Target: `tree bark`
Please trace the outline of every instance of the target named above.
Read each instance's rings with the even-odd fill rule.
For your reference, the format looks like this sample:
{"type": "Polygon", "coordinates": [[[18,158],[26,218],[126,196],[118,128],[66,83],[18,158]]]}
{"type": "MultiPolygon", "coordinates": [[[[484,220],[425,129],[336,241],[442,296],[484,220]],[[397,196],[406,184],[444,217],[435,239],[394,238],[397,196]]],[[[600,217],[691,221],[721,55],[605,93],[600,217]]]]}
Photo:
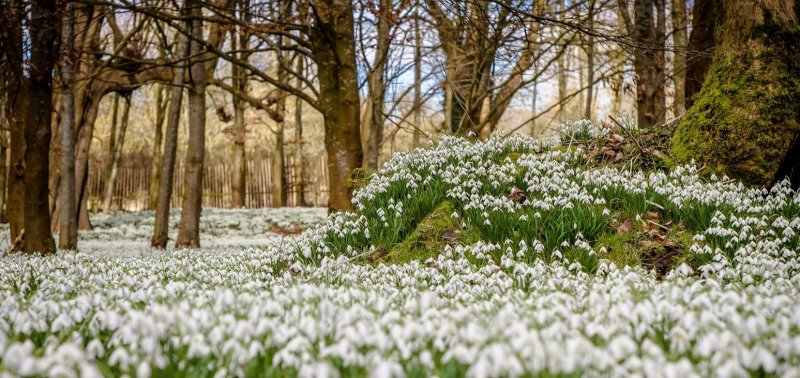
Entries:
{"type": "Polygon", "coordinates": [[[662,120],[665,114],[665,94],[663,81],[665,64],[664,53],[665,29],[665,17],[664,0],[634,0],[634,21],[630,19],[627,7],[627,3],[623,0],[618,0],[620,14],[624,20],[628,34],[632,37],[636,45],[634,51],[634,69],[636,74],[637,116],[638,128],[643,129],[651,128],[662,120]],[[656,14],[652,11],[656,7],[656,14]]]}
{"type": "MultiPolygon", "coordinates": [[[[8,102],[9,98],[9,94],[7,90],[2,90],[0,93],[0,223],[6,223],[7,221],[5,206],[6,204],[7,179],[8,141],[7,131],[10,127],[9,122],[9,114],[11,110],[8,102]]],[[[0,74],[0,83],[6,85],[7,74],[0,74]]]]}
{"type": "Polygon", "coordinates": [[[422,102],[421,99],[422,94],[421,85],[422,78],[421,74],[422,48],[422,43],[420,23],[420,16],[419,11],[420,7],[419,0],[416,3],[414,17],[414,103],[413,102],[414,109],[414,127],[412,148],[420,147],[422,136],[421,111],[422,102]]]}
{"type": "Polygon", "coordinates": [[[8,172],[7,168],[8,152],[8,139],[6,131],[8,128],[7,122],[3,122],[3,126],[0,129],[0,223],[7,223],[7,217],[5,208],[6,204],[7,182],[7,176],[8,172]]]}
{"type": "MultiPolygon", "coordinates": [[[[105,184],[103,202],[102,207],[104,211],[112,211],[113,197],[115,188],[119,162],[123,151],[125,138],[129,120],[129,112],[131,104],[131,98],[130,94],[125,94],[124,97],[123,111],[121,121],[119,125],[119,132],[118,137],[109,152],[108,163],[106,167],[105,178],[105,184]]],[[[113,133],[111,140],[114,140],[113,133]]]]}
{"type": "Polygon", "coordinates": [[[666,100],[667,64],[666,55],[666,0],[654,0],[656,12],[655,45],[654,49],[655,62],[654,71],[655,83],[653,86],[655,101],[655,111],[656,117],[653,124],[661,123],[665,118],[667,113],[666,100]]]}
{"type": "Polygon", "coordinates": [[[35,0],[31,4],[30,53],[31,65],[29,78],[30,88],[27,105],[30,109],[27,114],[24,134],[26,143],[24,185],[26,194],[24,211],[25,251],[29,253],[55,253],[56,247],[51,231],[48,184],[49,178],[49,153],[53,104],[53,75],[56,58],[55,44],[58,24],[54,2],[45,0],[35,0]]]}
{"type": "MultiPolygon", "coordinates": [[[[686,67],[687,41],[687,17],[685,0],[672,0],[671,15],[673,30],[672,34],[674,46],[673,68],[672,77],[674,84],[674,104],[673,109],[676,115],[680,115],[684,113],[686,108],[685,91],[686,93],[686,67]]],[[[696,0],[695,4],[699,3],[696,0]]]]}
{"type": "MultiPolygon", "coordinates": [[[[275,106],[272,119],[276,122],[275,135],[275,141],[271,164],[271,206],[276,208],[286,206],[288,198],[287,189],[287,174],[285,162],[285,124],[286,102],[287,94],[281,90],[275,90],[272,94],[276,97],[275,106]]],[[[289,80],[289,73],[282,64],[278,66],[278,80],[283,84],[288,84],[289,80]]],[[[285,62],[288,58],[288,54],[278,52],[285,55],[282,58],[285,62]]]]}
{"type": "Polygon", "coordinates": [[[328,212],[353,209],[351,200],[353,189],[349,179],[356,168],[360,167],[363,157],[359,122],[360,118],[360,98],[358,90],[358,78],[355,51],[353,5],[350,0],[315,0],[313,3],[319,16],[316,26],[311,34],[312,53],[317,66],[319,85],[319,106],[323,114],[325,127],[324,141],[328,160],[329,178],[328,183],[329,197],[328,212]]]}
{"type": "MultiPolygon", "coordinates": [[[[168,239],[170,201],[173,189],[175,165],[177,152],[177,139],[181,113],[185,68],[180,64],[175,67],[169,103],[169,108],[164,140],[163,161],[160,176],[153,236],[151,240],[151,247],[158,249],[166,249],[168,239]]],[[[189,56],[189,38],[181,34],[178,39],[178,50],[176,54],[178,58],[183,61],[189,56]]]]}
{"type": "Polygon", "coordinates": [[[61,65],[61,124],[59,128],[61,146],[59,196],[59,249],[70,250],[77,250],[77,219],[75,215],[77,211],[75,173],[75,137],[74,66],[76,58],[74,47],[74,3],[68,1],[62,23],[61,44],[63,51],[60,61],[61,65]]]}
{"type": "MultiPolygon", "coordinates": [[[[99,103],[102,96],[96,96],[91,93],[83,93],[84,100],[90,102],[86,106],[78,124],[78,134],[76,154],[76,182],[78,189],[76,195],[78,203],[78,212],[76,216],[78,220],[78,230],[91,230],[92,226],[88,214],[88,176],[89,154],[94,128],[95,121],[99,110],[99,103]]],[[[76,114],[79,113],[76,106],[76,114]]]]}
{"type": "Polygon", "coordinates": [[[113,166],[113,158],[116,145],[116,139],[118,131],[119,119],[119,102],[120,94],[115,92],[113,96],[112,113],[112,117],[109,134],[108,144],[106,152],[106,157],[103,176],[106,187],[108,184],[108,177],[113,166]]]}
{"type": "Polygon", "coordinates": [[[21,0],[10,0],[6,7],[0,10],[0,16],[5,27],[0,28],[0,35],[3,39],[3,46],[7,61],[8,69],[3,72],[5,76],[5,85],[9,88],[18,88],[18,91],[7,91],[5,102],[7,120],[9,129],[10,155],[8,178],[8,202],[6,208],[10,229],[10,239],[12,243],[17,240],[24,228],[24,210],[25,198],[24,175],[25,166],[24,162],[25,144],[24,132],[27,115],[28,81],[24,80],[23,71],[24,58],[22,20],[25,10],[21,0]]]}
{"type": "Polygon", "coordinates": [[[157,94],[156,109],[156,119],[154,135],[154,140],[151,152],[152,158],[150,166],[150,180],[148,194],[148,209],[153,210],[157,209],[158,195],[158,191],[160,184],[160,174],[163,162],[163,149],[162,149],[164,130],[164,121],[166,117],[166,112],[170,102],[164,97],[165,87],[159,83],[156,89],[157,94]]]}
{"type": "MultiPolygon", "coordinates": [[[[566,121],[566,111],[565,107],[566,103],[567,87],[567,54],[562,50],[557,60],[558,102],[557,118],[559,123],[562,123],[566,121]]],[[[559,0],[558,4],[559,18],[563,20],[566,16],[565,4],[565,0],[559,0]]],[[[565,45],[560,48],[565,51],[568,46],[565,45]]]]}
{"type": "Polygon", "coordinates": [[[725,174],[751,184],[768,186],[788,176],[796,187],[800,182],[800,70],[800,50],[797,43],[800,39],[800,27],[797,2],[793,0],[766,0],[758,3],[742,0],[721,0],[716,10],[717,38],[713,60],[704,83],[693,104],[676,130],[673,141],[673,154],[680,163],[694,159],[698,165],[706,165],[712,171],[725,174]]]}
{"type": "MultiPolygon", "coordinates": [[[[232,152],[233,161],[231,206],[237,208],[246,206],[246,188],[247,166],[245,113],[244,101],[234,95],[232,100],[234,112],[233,139],[232,152]]],[[[235,27],[231,34],[231,43],[234,50],[238,49],[243,50],[238,53],[239,59],[246,61],[250,54],[247,50],[249,50],[249,39],[250,35],[243,28],[239,28],[238,33],[235,27]]],[[[236,65],[232,65],[232,84],[234,88],[242,92],[247,92],[247,79],[245,75],[245,69],[236,65]]],[[[245,21],[248,19],[247,12],[243,11],[248,8],[248,2],[244,1],[239,3],[240,13],[245,21]]]]}
{"type": "Polygon", "coordinates": [[[192,63],[190,67],[189,114],[189,139],[186,153],[185,166],[184,197],[178,234],[176,241],[176,248],[200,248],[199,229],[199,223],[202,210],[202,197],[205,143],[205,103],[206,69],[204,63],[205,54],[200,41],[203,37],[202,6],[198,0],[192,0],[191,5],[191,14],[195,18],[192,22],[192,40],[190,44],[191,48],[192,63]]]}
{"type": "MultiPolygon", "coordinates": [[[[234,122],[233,129],[232,162],[233,167],[232,172],[232,198],[232,207],[239,208],[245,206],[246,193],[247,159],[245,144],[246,140],[246,130],[244,116],[244,105],[243,101],[233,96],[234,122]]],[[[237,78],[238,72],[233,75],[234,85],[244,91],[245,89],[242,81],[237,78]]]]}
{"type": "MultiPolygon", "coordinates": [[[[285,120],[276,121],[275,138],[271,166],[271,206],[277,208],[286,206],[288,198],[286,187],[285,142],[284,131],[285,133],[285,120]]],[[[286,94],[280,94],[281,97],[276,104],[276,111],[281,114],[285,113],[286,94]]]]}
{"type": "Polygon", "coordinates": [[[692,29],[689,40],[686,53],[685,94],[684,93],[685,106],[688,110],[693,104],[695,95],[700,91],[711,64],[715,46],[716,20],[717,7],[714,3],[718,0],[695,0],[692,12],[692,29]]]}
{"type": "Polygon", "coordinates": [[[377,24],[376,46],[372,66],[368,76],[368,89],[371,102],[372,115],[368,130],[368,140],[363,167],[368,171],[373,172],[377,171],[379,159],[381,142],[383,138],[383,130],[385,118],[385,101],[386,93],[385,74],[388,61],[391,38],[390,33],[390,19],[392,8],[392,0],[380,0],[378,11],[376,12],[377,24]]]}
{"type": "MultiPolygon", "coordinates": [[[[587,36],[586,51],[587,65],[586,86],[587,90],[586,94],[584,116],[585,119],[591,119],[592,115],[593,96],[594,78],[594,69],[595,71],[594,62],[594,38],[591,34],[587,36]]],[[[591,0],[589,2],[587,27],[592,30],[594,26],[595,1],[591,0]]]]}
{"type": "MultiPolygon", "coordinates": [[[[303,127],[302,106],[303,102],[301,98],[295,97],[294,121],[295,125],[294,156],[294,162],[295,166],[294,175],[294,180],[296,188],[295,193],[295,206],[308,206],[305,196],[305,161],[303,151],[304,140],[303,137],[303,127]]],[[[296,70],[301,77],[304,71],[304,57],[300,54],[297,58],[297,66],[296,70]]],[[[298,90],[302,90],[302,80],[298,77],[297,84],[298,90]]]]}

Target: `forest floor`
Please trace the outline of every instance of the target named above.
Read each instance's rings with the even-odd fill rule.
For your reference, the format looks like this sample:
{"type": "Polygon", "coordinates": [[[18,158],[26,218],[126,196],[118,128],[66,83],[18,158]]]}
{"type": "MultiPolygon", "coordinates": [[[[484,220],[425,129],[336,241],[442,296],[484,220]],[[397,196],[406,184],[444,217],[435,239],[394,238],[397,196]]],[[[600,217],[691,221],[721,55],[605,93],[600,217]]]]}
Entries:
{"type": "Polygon", "coordinates": [[[566,125],[559,136],[544,141],[518,136],[475,142],[448,136],[429,148],[396,154],[380,173],[356,183],[355,211],[326,216],[323,209],[204,211],[204,249],[148,253],[150,214],[101,215],[95,218],[96,231],[82,235],[81,252],[46,257],[15,255],[0,260],[0,375],[39,376],[309,376],[439,377],[554,376],[800,376],[800,195],[783,182],[769,189],[747,187],[733,180],[704,173],[692,166],[660,167],[643,154],[649,147],[641,141],[625,145],[621,135],[585,122],[566,125]],[[632,151],[642,152],[641,159],[620,158],[632,151]]]}
{"type": "MultiPolygon", "coordinates": [[[[200,222],[201,245],[203,249],[213,250],[229,248],[264,247],[279,241],[282,237],[296,235],[308,228],[323,222],[327,216],[327,208],[275,208],[253,209],[228,209],[204,208],[200,222]]],[[[93,229],[89,231],[80,231],[78,247],[79,252],[91,255],[106,255],[135,256],[151,252],[150,246],[155,216],[154,211],[141,211],[139,212],[114,212],[91,214],[93,229]]],[[[167,250],[172,250],[180,218],[180,210],[176,209],[170,212],[170,242],[167,250]]],[[[0,250],[5,250],[9,244],[8,235],[8,224],[2,224],[0,230],[3,236],[0,240],[0,250]]]]}

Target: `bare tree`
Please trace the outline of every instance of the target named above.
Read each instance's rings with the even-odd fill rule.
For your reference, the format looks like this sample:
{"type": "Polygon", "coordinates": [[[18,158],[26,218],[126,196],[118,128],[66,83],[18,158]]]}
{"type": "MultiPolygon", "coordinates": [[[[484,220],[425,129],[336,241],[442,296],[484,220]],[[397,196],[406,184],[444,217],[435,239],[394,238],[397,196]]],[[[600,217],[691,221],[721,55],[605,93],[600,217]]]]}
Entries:
{"type": "Polygon", "coordinates": [[[16,242],[21,237],[24,227],[25,186],[24,181],[25,166],[24,162],[25,144],[24,132],[25,128],[25,113],[29,87],[23,75],[24,54],[23,35],[23,28],[25,17],[25,11],[22,0],[9,0],[1,7],[2,23],[7,26],[0,28],[0,34],[3,39],[3,56],[8,69],[4,70],[6,94],[5,104],[10,137],[10,160],[8,178],[8,195],[7,214],[10,226],[10,236],[12,241],[16,242]]]}
{"type": "Polygon", "coordinates": [[[371,66],[368,70],[368,77],[367,81],[369,96],[368,100],[369,104],[368,108],[370,113],[368,117],[369,121],[366,128],[367,140],[364,158],[363,167],[369,171],[377,171],[379,154],[385,119],[385,110],[386,82],[385,78],[389,55],[389,49],[392,37],[390,33],[390,28],[394,14],[392,0],[381,0],[374,11],[377,22],[377,28],[374,55],[371,66]]]}
{"type": "Polygon", "coordinates": [[[685,78],[685,100],[687,109],[693,105],[695,95],[699,93],[712,62],[715,46],[717,3],[713,0],[696,0],[693,7],[692,14],[692,29],[686,52],[687,56],[685,78]]]}
{"type": "Polygon", "coordinates": [[[309,47],[317,68],[319,87],[318,109],[323,113],[325,125],[325,142],[328,160],[329,178],[329,211],[346,210],[352,209],[351,197],[353,189],[348,180],[353,171],[361,165],[363,156],[359,124],[360,116],[360,102],[354,37],[353,6],[351,0],[311,0],[311,4],[315,15],[313,26],[309,34],[309,47]]]}
{"type": "Polygon", "coordinates": [[[75,35],[74,26],[74,3],[68,2],[62,20],[61,44],[63,52],[60,59],[61,85],[61,108],[60,141],[61,145],[60,194],[62,201],[60,209],[59,236],[59,249],[75,250],[77,246],[77,217],[75,170],[75,136],[74,123],[75,119],[74,86],[74,64],[76,57],[74,49],[74,39],[75,35]]]}
{"type": "Polygon", "coordinates": [[[650,128],[662,120],[666,113],[664,80],[666,63],[664,55],[665,49],[665,0],[634,0],[634,18],[631,19],[626,0],[619,0],[618,6],[628,34],[636,44],[634,51],[634,68],[636,73],[637,113],[638,126],[643,129],[650,128]]]}
{"type": "MultiPolygon", "coordinates": [[[[119,164],[124,146],[126,134],[129,122],[129,115],[131,104],[131,93],[126,93],[122,96],[124,100],[122,116],[119,124],[118,137],[115,133],[115,127],[112,127],[108,152],[106,169],[104,174],[105,184],[102,209],[109,212],[112,208],[113,197],[119,168],[119,164]]],[[[115,104],[114,115],[116,115],[118,95],[115,99],[115,104]]],[[[112,125],[118,124],[115,116],[112,125]]]]}
{"type": "Polygon", "coordinates": [[[190,13],[192,17],[190,52],[191,59],[190,72],[190,86],[188,99],[189,105],[189,139],[186,153],[185,166],[184,197],[178,234],[175,247],[200,248],[199,229],[199,222],[202,209],[202,197],[205,144],[205,121],[206,103],[205,99],[206,81],[206,68],[204,62],[205,50],[199,41],[203,39],[202,5],[201,1],[193,0],[190,4],[190,13]]]}
{"type": "Polygon", "coordinates": [[[425,0],[445,56],[446,85],[452,92],[446,108],[451,132],[456,133],[472,132],[485,137],[495,129],[500,118],[507,108],[514,94],[529,82],[523,79],[523,75],[541,55],[534,51],[536,35],[539,31],[541,17],[532,13],[540,10],[533,7],[532,3],[509,0],[467,0],[455,2],[448,8],[444,8],[437,1],[425,0]],[[498,74],[499,54],[517,56],[515,60],[505,62],[507,77],[502,81],[498,74]],[[522,14],[536,16],[531,18],[517,17],[522,14]]]}
{"type": "MultiPolygon", "coordinates": [[[[274,134],[275,138],[272,158],[271,177],[271,202],[272,207],[281,207],[286,206],[288,198],[287,187],[287,173],[285,161],[285,124],[286,102],[287,94],[283,91],[278,89],[271,94],[275,97],[274,114],[273,119],[275,122],[274,134]]],[[[278,80],[283,84],[288,84],[290,78],[289,74],[283,65],[278,65],[278,80]]],[[[284,56],[280,59],[288,60],[288,53],[279,53],[284,56]]]]}
{"type": "MultiPolygon", "coordinates": [[[[305,161],[303,147],[305,143],[303,132],[304,128],[303,119],[303,101],[299,97],[295,97],[294,118],[294,138],[291,142],[294,146],[294,164],[295,206],[308,206],[305,194],[306,187],[305,176],[305,161]]],[[[296,70],[299,76],[304,75],[305,65],[305,57],[299,54],[296,58],[296,70]]],[[[303,91],[303,81],[298,78],[296,86],[297,90],[303,91]]]]}
{"type": "Polygon", "coordinates": [[[673,31],[672,35],[674,47],[673,66],[672,78],[674,83],[674,104],[673,109],[676,114],[684,114],[686,103],[685,95],[686,87],[686,58],[688,41],[687,38],[687,13],[685,0],[671,0],[671,16],[673,31]]]}
{"type": "Polygon", "coordinates": [[[420,22],[420,1],[416,0],[414,11],[414,92],[413,108],[414,106],[414,117],[413,147],[417,147],[420,145],[422,136],[422,84],[422,42],[420,22]]]}
{"type": "MultiPolygon", "coordinates": [[[[234,123],[232,131],[233,139],[232,154],[233,162],[232,177],[232,207],[241,207],[245,206],[247,169],[246,136],[246,131],[244,115],[245,111],[245,101],[233,94],[234,123]]],[[[231,46],[234,54],[238,59],[247,62],[250,54],[250,34],[243,25],[237,25],[231,29],[231,46]]],[[[238,91],[247,93],[247,70],[234,63],[231,67],[232,73],[232,86],[238,91]]],[[[249,0],[241,0],[236,3],[240,19],[246,24],[250,18],[249,0]]]]}
{"type": "MultiPolygon", "coordinates": [[[[173,188],[175,164],[177,153],[178,134],[183,96],[185,71],[182,63],[175,66],[170,97],[167,124],[164,137],[163,161],[160,174],[160,183],[156,211],[153,236],[151,240],[151,247],[159,249],[165,249],[168,241],[169,216],[170,204],[173,188]]],[[[178,33],[178,38],[176,56],[179,61],[183,61],[189,57],[190,51],[190,41],[188,36],[178,33]]],[[[189,25],[186,30],[192,30],[189,25]]],[[[181,12],[186,12],[184,7],[181,12]]]]}
{"type": "Polygon", "coordinates": [[[25,171],[24,175],[25,199],[24,214],[25,252],[55,253],[56,248],[51,230],[48,188],[51,128],[51,121],[53,106],[53,73],[57,55],[54,46],[57,36],[58,21],[54,1],[34,0],[30,7],[30,73],[27,79],[29,86],[25,124],[25,171]]]}
{"type": "Polygon", "coordinates": [[[157,84],[156,90],[156,120],[154,130],[154,137],[151,152],[150,176],[149,195],[148,208],[154,211],[157,207],[158,201],[158,192],[160,185],[160,175],[163,164],[163,152],[164,122],[166,118],[166,113],[170,103],[165,95],[167,88],[161,84],[157,84]]]}

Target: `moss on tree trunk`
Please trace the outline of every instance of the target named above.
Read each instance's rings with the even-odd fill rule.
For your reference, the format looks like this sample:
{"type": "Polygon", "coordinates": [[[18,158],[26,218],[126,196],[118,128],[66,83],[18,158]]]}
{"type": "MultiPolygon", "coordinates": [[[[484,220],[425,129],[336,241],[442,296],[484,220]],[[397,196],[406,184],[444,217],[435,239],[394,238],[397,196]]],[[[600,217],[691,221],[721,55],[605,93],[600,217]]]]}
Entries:
{"type": "Polygon", "coordinates": [[[693,160],[699,165],[705,165],[715,172],[723,173],[754,185],[769,185],[782,178],[800,163],[791,160],[800,135],[800,27],[798,23],[798,8],[795,0],[769,0],[760,2],[755,10],[753,2],[741,0],[723,0],[718,4],[722,14],[718,19],[717,46],[711,67],[700,92],[676,131],[673,141],[673,155],[679,163],[693,160]]]}

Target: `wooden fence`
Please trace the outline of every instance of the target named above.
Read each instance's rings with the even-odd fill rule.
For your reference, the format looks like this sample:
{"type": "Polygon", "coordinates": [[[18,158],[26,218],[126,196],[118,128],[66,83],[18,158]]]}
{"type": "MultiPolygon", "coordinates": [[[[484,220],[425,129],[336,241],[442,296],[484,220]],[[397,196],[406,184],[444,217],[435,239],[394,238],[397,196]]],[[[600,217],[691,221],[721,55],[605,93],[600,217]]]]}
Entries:
{"type": "MultiPolygon", "coordinates": [[[[125,211],[140,211],[148,208],[150,181],[150,164],[126,165],[122,164],[119,168],[112,200],[112,208],[125,211]]],[[[232,163],[206,164],[203,180],[203,207],[231,208],[232,186],[232,163]]],[[[272,162],[270,158],[248,161],[245,207],[250,208],[270,207],[272,202],[271,178],[272,162]]],[[[327,186],[328,174],[325,156],[306,160],[305,165],[305,199],[308,205],[327,207],[328,193],[327,186]]],[[[88,201],[90,210],[96,211],[100,209],[105,185],[102,164],[90,164],[88,185],[89,195],[88,201]]],[[[295,194],[299,188],[294,158],[290,156],[286,158],[288,206],[297,206],[295,194]]],[[[184,167],[182,163],[177,163],[171,201],[171,207],[181,207],[184,182],[184,167]]]]}

